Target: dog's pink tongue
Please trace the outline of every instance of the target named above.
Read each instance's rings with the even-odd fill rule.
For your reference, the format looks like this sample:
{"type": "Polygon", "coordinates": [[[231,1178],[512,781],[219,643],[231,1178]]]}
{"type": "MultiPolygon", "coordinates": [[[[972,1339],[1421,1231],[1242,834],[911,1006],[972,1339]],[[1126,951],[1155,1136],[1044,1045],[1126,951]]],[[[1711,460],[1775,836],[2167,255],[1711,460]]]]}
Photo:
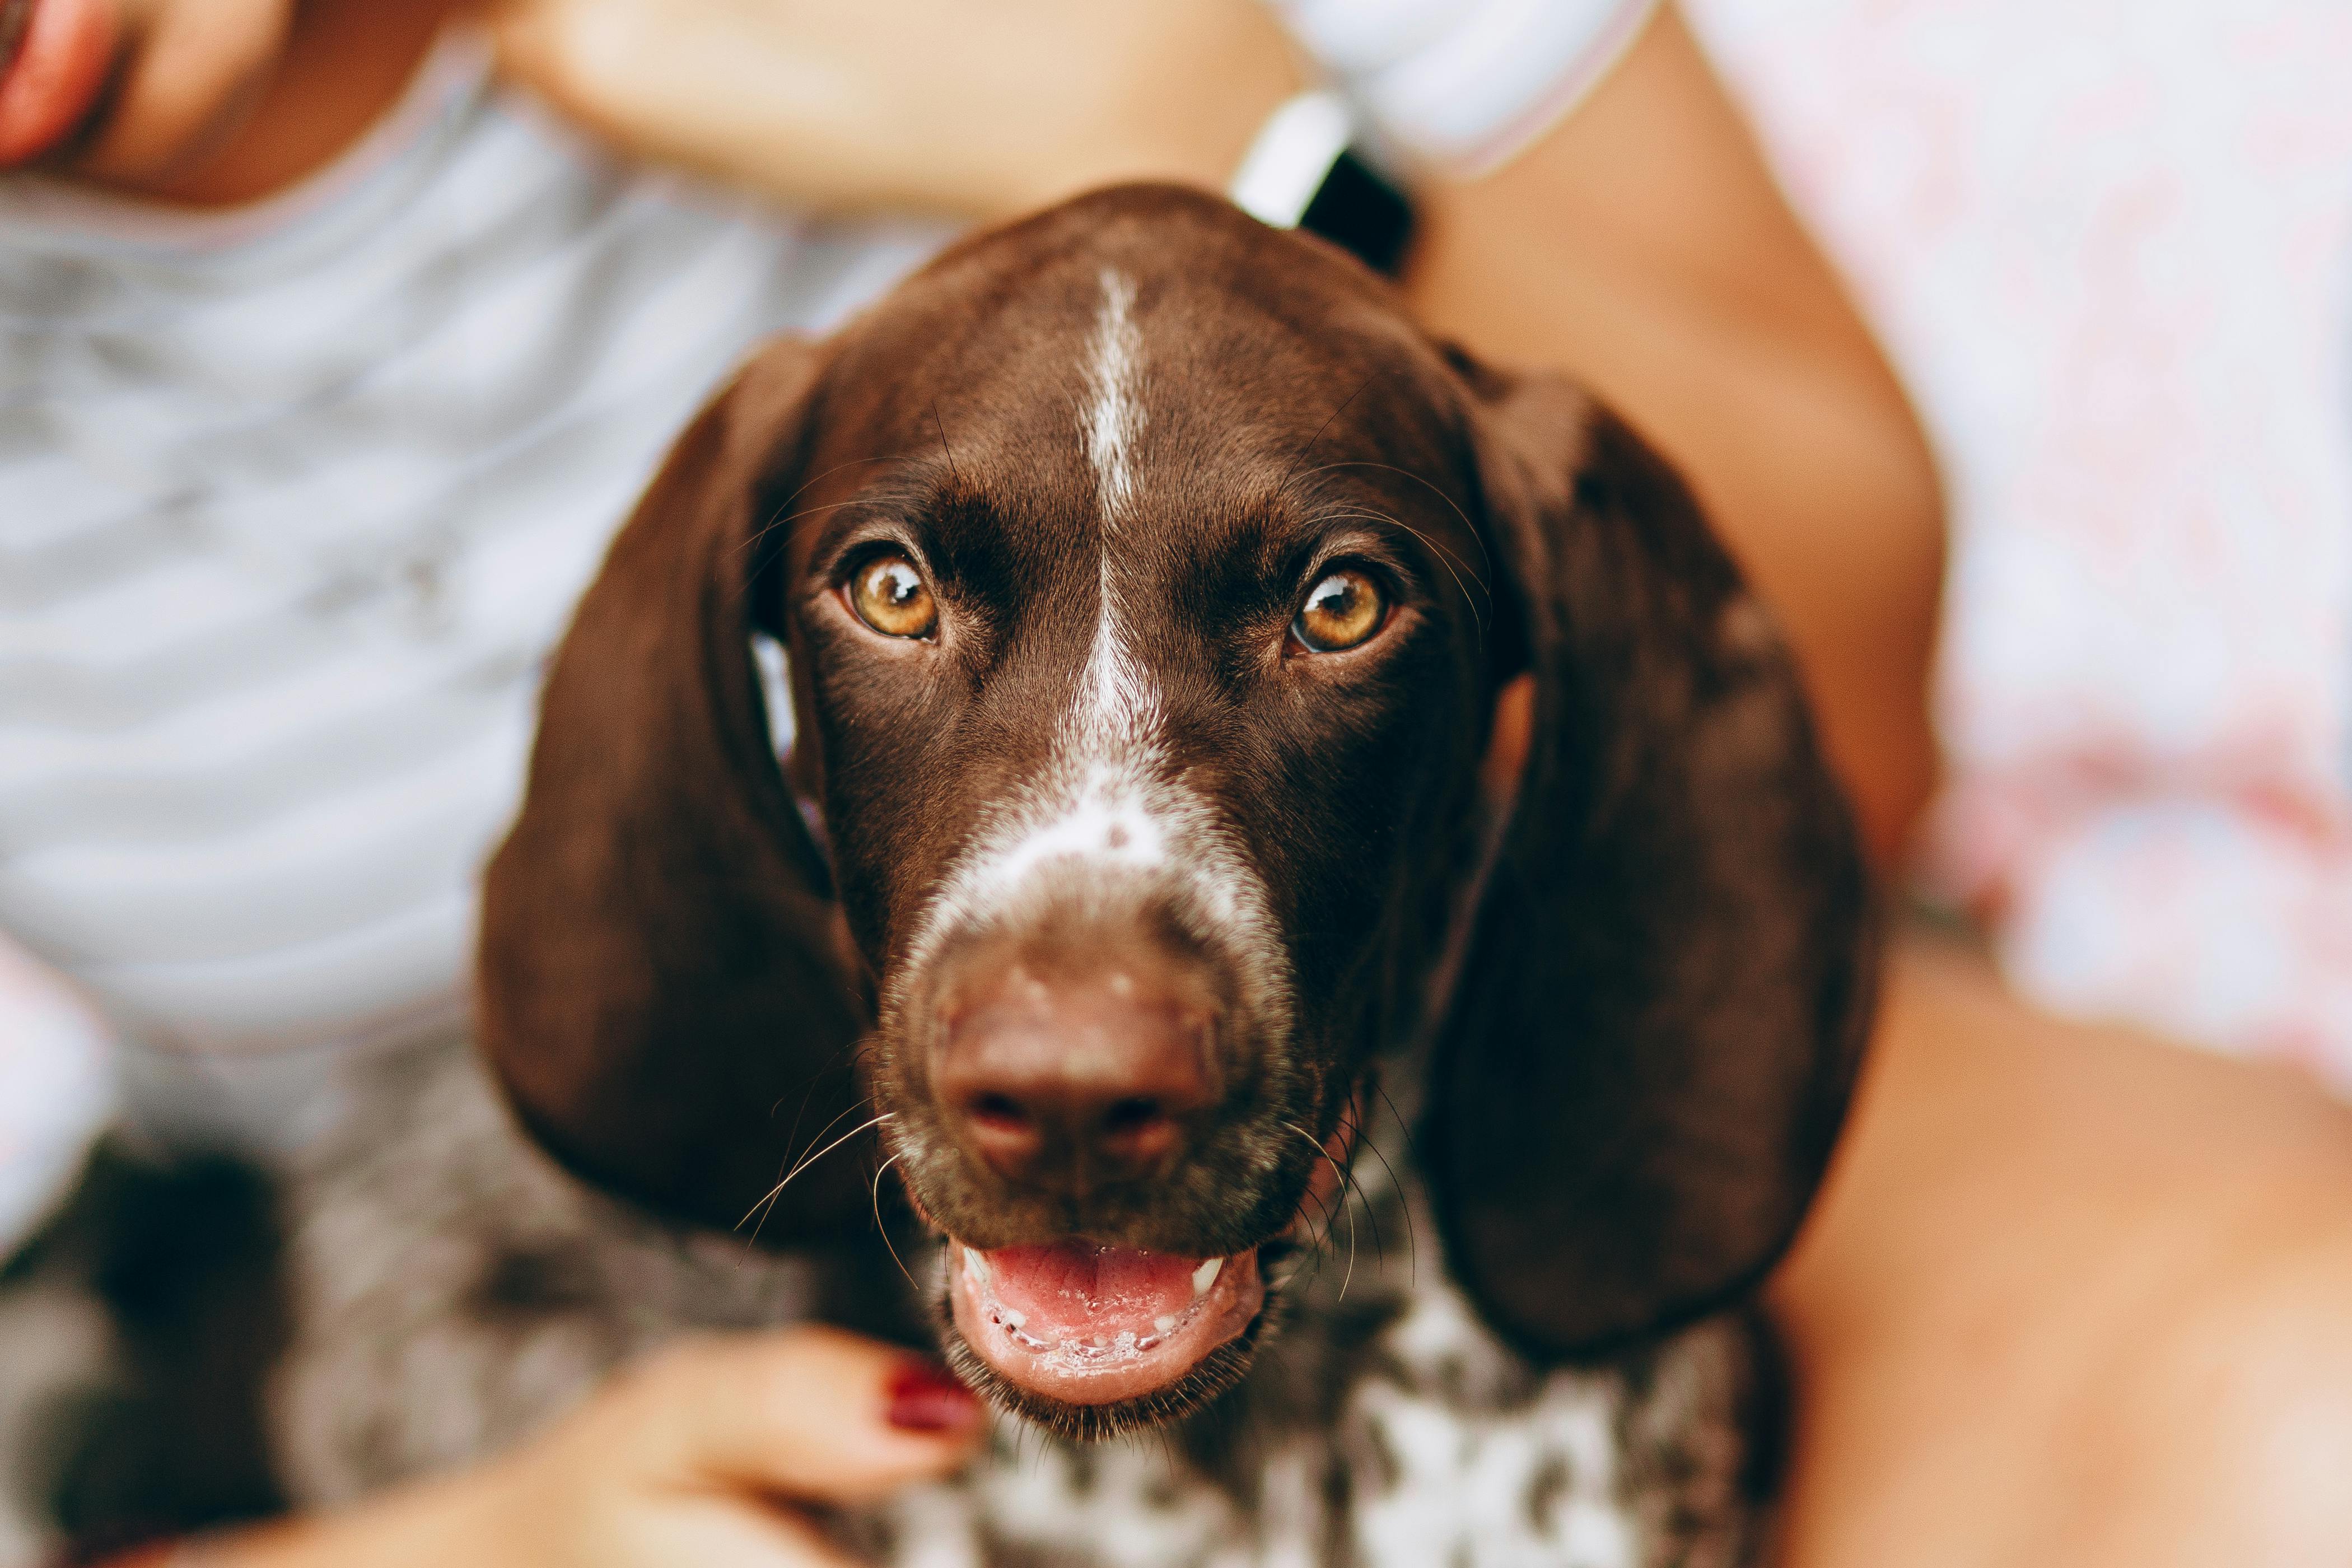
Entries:
{"type": "Polygon", "coordinates": [[[1149,1334],[1155,1321],[1185,1312],[1196,1299],[1195,1277],[1204,1260],[1073,1239],[1047,1245],[1007,1247],[986,1253],[995,1300],[1023,1315],[1030,1334],[1045,1339],[1090,1340],[1128,1331],[1149,1334]]]}

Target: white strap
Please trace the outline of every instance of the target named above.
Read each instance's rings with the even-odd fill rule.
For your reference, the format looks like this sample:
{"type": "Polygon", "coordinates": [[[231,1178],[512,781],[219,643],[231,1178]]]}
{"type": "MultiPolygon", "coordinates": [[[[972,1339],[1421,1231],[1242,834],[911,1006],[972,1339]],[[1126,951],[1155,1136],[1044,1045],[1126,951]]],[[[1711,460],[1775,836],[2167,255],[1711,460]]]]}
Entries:
{"type": "Polygon", "coordinates": [[[1331,90],[1309,90],[1289,99],[1269,118],[1246,152],[1230,186],[1228,195],[1236,205],[1270,226],[1296,228],[1350,138],[1351,116],[1343,98],[1331,90]]]}

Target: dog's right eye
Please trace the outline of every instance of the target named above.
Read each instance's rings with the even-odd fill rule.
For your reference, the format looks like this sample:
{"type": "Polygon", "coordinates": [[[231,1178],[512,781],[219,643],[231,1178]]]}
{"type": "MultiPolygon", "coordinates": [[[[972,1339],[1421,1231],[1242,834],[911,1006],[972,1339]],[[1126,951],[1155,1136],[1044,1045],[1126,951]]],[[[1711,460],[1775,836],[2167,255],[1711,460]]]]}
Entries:
{"type": "Polygon", "coordinates": [[[884,635],[907,638],[927,638],[936,629],[938,616],[932,594],[916,566],[903,554],[893,552],[876,555],[857,568],[845,587],[851,607],[866,625],[884,635]]]}
{"type": "Polygon", "coordinates": [[[1368,573],[1344,566],[1328,574],[1316,583],[1294,621],[1290,635],[1309,653],[1344,652],[1368,641],[1386,621],[1389,602],[1368,573]]]}

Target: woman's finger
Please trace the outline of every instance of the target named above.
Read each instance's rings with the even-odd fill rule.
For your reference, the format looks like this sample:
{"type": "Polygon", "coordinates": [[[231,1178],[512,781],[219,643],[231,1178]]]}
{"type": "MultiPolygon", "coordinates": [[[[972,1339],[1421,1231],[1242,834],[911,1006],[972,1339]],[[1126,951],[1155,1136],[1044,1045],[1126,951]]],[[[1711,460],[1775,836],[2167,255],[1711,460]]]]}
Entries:
{"type": "Polygon", "coordinates": [[[637,1397],[621,1403],[643,1412],[639,1440],[648,1465],[688,1487],[727,1486],[811,1501],[853,1503],[875,1500],[908,1483],[950,1473],[968,1458],[983,1427],[979,1402],[935,1363],[892,1347],[832,1329],[805,1328],[777,1334],[698,1340],[675,1347],[645,1370],[637,1397]]]}

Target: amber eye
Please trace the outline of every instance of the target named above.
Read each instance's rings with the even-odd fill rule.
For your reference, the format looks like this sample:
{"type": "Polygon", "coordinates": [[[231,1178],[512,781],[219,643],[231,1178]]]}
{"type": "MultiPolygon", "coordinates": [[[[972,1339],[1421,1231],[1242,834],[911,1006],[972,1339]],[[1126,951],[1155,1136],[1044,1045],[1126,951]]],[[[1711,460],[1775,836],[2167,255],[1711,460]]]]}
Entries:
{"type": "Polygon", "coordinates": [[[1311,652],[1323,653],[1341,651],[1361,645],[1379,630],[1387,616],[1387,601],[1378,586],[1367,574],[1349,567],[1328,572],[1311,589],[1292,627],[1293,635],[1311,652]]]}
{"type": "Polygon", "coordinates": [[[937,608],[930,591],[919,571],[905,555],[894,552],[877,555],[857,568],[847,584],[847,597],[859,617],[879,633],[897,637],[919,638],[929,636],[937,626],[937,608]]]}

